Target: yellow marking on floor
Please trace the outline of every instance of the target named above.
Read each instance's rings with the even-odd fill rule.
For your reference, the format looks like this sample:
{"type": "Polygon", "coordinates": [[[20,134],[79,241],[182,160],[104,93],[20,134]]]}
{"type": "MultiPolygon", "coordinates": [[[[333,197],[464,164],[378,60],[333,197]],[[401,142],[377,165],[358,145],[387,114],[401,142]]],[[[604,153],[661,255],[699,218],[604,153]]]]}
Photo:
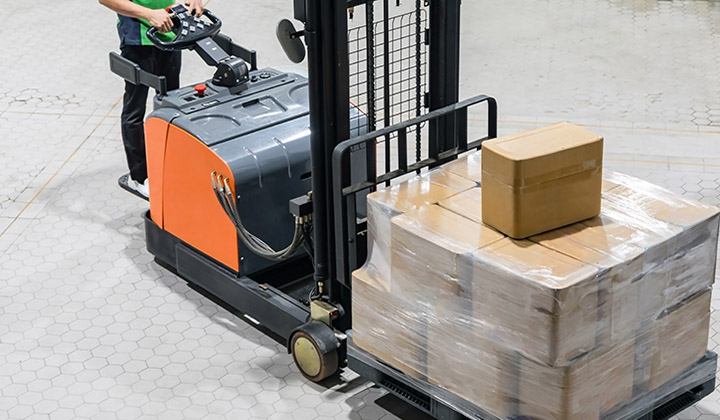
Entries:
{"type": "Polygon", "coordinates": [[[77,154],[80,149],[110,115],[109,115],[112,111],[121,101],[122,97],[120,97],[113,105],[111,108],[81,143],[76,148],[70,155],[50,177],[40,188],[36,193],[20,211],[0,234],[1,238],[27,209],[47,187],[50,183],[73,157],[77,154]]]}
{"type": "Polygon", "coordinates": [[[4,111],[5,114],[28,115],[49,115],[56,116],[59,118],[70,116],[71,117],[87,117],[85,118],[98,117],[115,119],[119,119],[121,117],[118,115],[86,114],[62,113],[45,112],[25,111],[21,111],[8,110],[4,111]]]}
{"type": "Polygon", "coordinates": [[[720,167],[720,164],[710,164],[704,163],[686,162],[664,161],[659,161],[636,159],[631,159],[611,158],[607,158],[604,160],[609,161],[626,162],[658,164],[667,165],[684,165],[688,166],[711,167],[720,167]]]}
{"type": "MultiPolygon", "coordinates": [[[[697,129],[666,128],[654,127],[638,127],[626,126],[608,125],[596,124],[576,123],[577,125],[590,128],[603,128],[629,130],[659,131],[664,132],[695,134],[720,134],[720,130],[716,130],[712,128],[708,129],[702,129],[700,125],[697,129]]],[[[530,125],[548,125],[558,123],[558,121],[536,121],[514,120],[498,120],[498,123],[530,125]]],[[[487,122],[487,119],[473,118],[468,118],[468,121],[487,122]]]]}

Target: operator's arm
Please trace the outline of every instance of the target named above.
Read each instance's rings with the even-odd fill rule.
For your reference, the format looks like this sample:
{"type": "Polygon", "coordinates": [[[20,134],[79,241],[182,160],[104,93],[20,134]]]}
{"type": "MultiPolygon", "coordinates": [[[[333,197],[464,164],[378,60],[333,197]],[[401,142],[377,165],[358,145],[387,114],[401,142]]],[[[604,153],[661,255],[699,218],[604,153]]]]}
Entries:
{"type": "Polygon", "coordinates": [[[99,0],[99,3],[121,15],[133,18],[144,19],[148,21],[148,23],[163,33],[171,30],[173,25],[170,14],[163,9],[153,10],[126,0],[99,0]]]}

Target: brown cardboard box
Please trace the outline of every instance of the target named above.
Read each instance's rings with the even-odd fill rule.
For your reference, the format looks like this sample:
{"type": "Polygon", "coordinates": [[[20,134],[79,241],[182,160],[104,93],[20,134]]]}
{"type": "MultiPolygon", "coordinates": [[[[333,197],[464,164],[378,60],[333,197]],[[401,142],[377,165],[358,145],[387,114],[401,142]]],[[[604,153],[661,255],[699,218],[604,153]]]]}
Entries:
{"type": "Polygon", "coordinates": [[[602,182],[602,191],[603,193],[608,192],[615,188],[619,186],[618,184],[613,181],[611,177],[606,176],[608,172],[613,172],[611,171],[604,170],[604,174],[602,182]]]}
{"type": "Polygon", "coordinates": [[[482,408],[486,411],[502,419],[508,418],[512,415],[517,397],[516,379],[517,371],[516,361],[505,351],[495,343],[478,335],[471,321],[467,319],[459,320],[452,317],[439,316],[434,318],[428,329],[428,381],[449,391],[482,408]]]}
{"type": "Polygon", "coordinates": [[[667,243],[668,239],[628,224],[621,220],[616,220],[604,215],[560,229],[532,237],[531,240],[545,246],[597,267],[600,271],[599,296],[600,303],[598,333],[602,344],[626,340],[634,336],[640,321],[650,319],[659,313],[664,303],[662,289],[666,285],[665,276],[654,268],[667,257],[668,247],[667,243]],[[641,291],[649,292],[644,295],[641,291]]]}
{"type": "Polygon", "coordinates": [[[388,283],[363,269],[358,269],[353,274],[352,308],[353,312],[353,341],[357,346],[397,369],[413,377],[425,379],[426,365],[426,315],[417,312],[412,304],[396,294],[392,294],[388,283]]]}
{"type": "Polygon", "coordinates": [[[575,358],[594,349],[596,344],[598,313],[598,270],[592,266],[530,241],[517,241],[506,238],[472,253],[472,291],[473,315],[483,326],[482,334],[541,363],[551,366],[565,366],[575,358]]]}
{"type": "Polygon", "coordinates": [[[602,235],[603,232],[595,232],[593,228],[578,224],[531,237],[532,241],[594,266],[599,270],[598,285],[598,322],[596,328],[599,345],[606,345],[633,337],[636,332],[638,316],[638,289],[636,280],[643,276],[643,265],[642,250],[630,244],[622,246],[611,246],[612,239],[602,235]]]}
{"type": "Polygon", "coordinates": [[[453,161],[446,163],[441,167],[445,170],[473,181],[477,183],[481,182],[482,178],[482,171],[481,152],[477,151],[468,154],[453,161]]]}
{"type": "Polygon", "coordinates": [[[470,293],[469,288],[471,276],[467,255],[480,248],[502,239],[503,235],[485,226],[481,225],[436,205],[422,207],[392,219],[391,275],[393,292],[401,294],[407,298],[429,306],[445,306],[449,308],[456,308],[458,315],[463,311],[470,313],[470,293]]]}
{"type": "Polygon", "coordinates": [[[444,186],[453,190],[453,191],[460,192],[468,190],[477,186],[475,181],[468,179],[448,170],[444,167],[440,167],[432,170],[420,176],[422,178],[427,178],[430,182],[444,186]]]}
{"type": "Polygon", "coordinates": [[[607,207],[614,206],[634,219],[660,231],[669,231],[674,235],[669,245],[668,257],[664,258],[658,271],[667,273],[667,283],[664,289],[665,301],[662,308],[675,306],[689,296],[710,288],[714,280],[720,208],[687,199],[655,185],[622,174],[612,173],[608,176],[619,186],[606,194],[607,207]]]}
{"type": "Polygon", "coordinates": [[[367,198],[368,227],[369,235],[368,239],[369,251],[368,263],[384,278],[389,279],[390,271],[390,263],[388,259],[390,255],[390,218],[428,204],[434,204],[459,192],[474,187],[475,183],[453,174],[442,170],[434,170],[399,184],[369,194],[367,198]]]}
{"type": "Polygon", "coordinates": [[[635,379],[639,389],[648,391],[655,389],[674,378],[700,359],[707,351],[709,331],[711,300],[711,291],[707,291],[688,299],[679,306],[652,324],[644,331],[638,335],[636,343],[636,360],[635,379]]]}
{"type": "Polygon", "coordinates": [[[603,139],[598,135],[580,127],[565,122],[515,135],[487,141],[483,144],[482,163],[483,221],[489,225],[514,238],[524,238],[596,216],[600,213],[602,178],[603,139]]]}
{"type": "Polygon", "coordinates": [[[631,400],[633,395],[634,340],[629,340],[610,347],[594,352],[575,360],[571,365],[564,367],[549,367],[522,357],[518,359],[519,367],[518,385],[519,415],[538,420],[597,420],[602,413],[609,412],[631,400]]]}
{"type": "MultiPolygon", "coordinates": [[[[605,224],[609,221],[615,224],[623,226],[627,234],[617,236],[622,239],[619,243],[633,244],[643,249],[644,274],[637,286],[639,288],[638,313],[640,321],[657,317],[668,305],[669,286],[671,279],[672,255],[676,253],[677,240],[682,231],[679,227],[653,218],[631,205],[631,202],[617,195],[623,188],[619,183],[617,187],[603,193],[602,210],[602,217],[588,220],[581,223],[590,226],[599,222],[605,224]]],[[[609,174],[608,178],[615,182],[615,178],[609,174]]]]}
{"type": "Polygon", "coordinates": [[[473,188],[438,202],[440,206],[467,218],[477,223],[482,223],[482,193],[481,188],[473,188]]]}

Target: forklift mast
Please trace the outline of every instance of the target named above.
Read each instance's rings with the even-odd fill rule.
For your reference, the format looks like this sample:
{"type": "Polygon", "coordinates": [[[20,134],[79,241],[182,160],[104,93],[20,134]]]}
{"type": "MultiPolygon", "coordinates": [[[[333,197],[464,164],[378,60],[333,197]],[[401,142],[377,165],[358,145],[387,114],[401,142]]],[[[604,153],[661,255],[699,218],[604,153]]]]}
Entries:
{"type": "MultiPolygon", "coordinates": [[[[414,9],[402,16],[391,16],[391,9],[401,6],[400,0],[353,0],[349,1],[295,0],[295,18],[305,23],[305,38],[308,54],[310,123],[311,127],[312,191],[315,254],[314,275],[318,290],[331,301],[338,303],[348,312],[350,305],[350,284],[347,274],[338,272],[337,255],[355,254],[350,258],[356,266],[364,260],[364,247],[357,244],[356,238],[346,238],[352,242],[336,243],[336,208],[332,180],[340,175],[332,167],[333,152],[340,143],[349,139],[351,126],[349,104],[354,100],[367,117],[369,133],[421,116],[428,110],[432,111],[457,103],[459,95],[460,0],[415,0],[414,9]],[[353,39],[349,41],[348,16],[364,6],[363,26],[349,31],[353,39]],[[408,51],[398,52],[398,42],[408,51]],[[426,86],[426,61],[430,62],[426,86]],[[429,61],[425,55],[429,45],[429,61]],[[425,16],[429,5],[429,19],[425,16]],[[405,73],[410,77],[397,76],[405,73]]],[[[427,147],[430,156],[438,156],[457,147],[457,122],[454,114],[429,120],[427,147]]],[[[421,124],[416,124],[414,130],[416,138],[415,161],[421,161],[421,124]]],[[[375,145],[369,145],[367,171],[375,171],[375,145]]],[[[390,172],[390,147],[384,147],[385,174],[390,172]]],[[[351,326],[347,315],[337,328],[344,330],[351,326]]],[[[343,184],[350,183],[350,174],[345,170],[343,184]]],[[[391,132],[379,138],[390,144],[391,132]]],[[[341,267],[350,270],[358,267],[341,267]]],[[[433,166],[443,162],[434,161],[433,166]]]]}
{"type": "Polygon", "coordinates": [[[347,37],[347,4],[343,1],[306,0],[304,13],[296,10],[296,16],[305,14],[305,40],[308,52],[309,102],[311,137],[312,192],[315,254],[314,259],[314,278],[319,292],[328,297],[331,301],[340,303],[344,308],[349,308],[349,295],[342,285],[335,282],[335,270],[332,251],[334,247],[334,237],[332,233],[332,192],[331,185],[332,177],[331,158],[335,145],[350,137],[349,104],[349,67],[347,37]]]}

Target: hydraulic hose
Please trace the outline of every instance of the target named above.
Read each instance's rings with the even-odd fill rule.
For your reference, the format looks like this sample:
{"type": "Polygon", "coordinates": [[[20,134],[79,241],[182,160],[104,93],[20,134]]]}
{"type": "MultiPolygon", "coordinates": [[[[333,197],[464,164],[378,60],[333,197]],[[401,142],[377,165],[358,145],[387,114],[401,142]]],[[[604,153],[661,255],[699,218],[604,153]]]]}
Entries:
{"type": "Polygon", "coordinates": [[[243,244],[252,252],[267,259],[279,261],[284,260],[294,255],[297,251],[303,245],[307,230],[305,225],[309,224],[309,218],[304,218],[296,217],[293,237],[290,244],[281,250],[275,250],[265,242],[250,232],[244,225],[241,220],[235,199],[227,178],[225,178],[220,174],[212,171],[211,176],[213,190],[218,201],[226,215],[228,216],[235,227],[239,237],[243,244]]]}

